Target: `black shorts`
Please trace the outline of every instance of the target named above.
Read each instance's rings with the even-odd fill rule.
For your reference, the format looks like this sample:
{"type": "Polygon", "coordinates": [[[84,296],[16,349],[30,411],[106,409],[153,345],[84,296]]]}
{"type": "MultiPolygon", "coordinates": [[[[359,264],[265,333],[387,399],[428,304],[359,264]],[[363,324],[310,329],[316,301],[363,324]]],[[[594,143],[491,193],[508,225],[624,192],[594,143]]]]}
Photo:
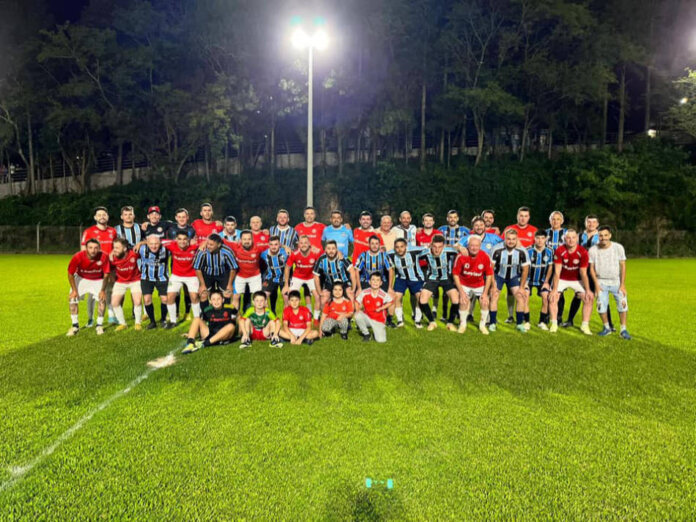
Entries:
{"type": "Polygon", "coordinates": [[[549,289],[545,288],[543,288],[543,285],[531,285],[533,286],[529,287],[530,296],[534,295],[533,294],[534,289],[538,290],[537,291],[537,295],[540,296],[544,293],[549,293],[549,289]]]}
{"type": "Polygon", "coordinates": [[[206,289],[210,292],[217,290],[221,292],[226,291],[229,280],[229,273],[224,274],[216,276],[210,275],[204,275],[203,277],[205,284],[206,289]]]}
{"type": "MultiPolygon", "coordinates": [[[[215,324],[213,327],[209,322],[208,324],[209,334],[209,338],[215,335],[221,330],[229,324],[233,324],[234,323],[230,323],[219,325],[215,324]]],[[[224,341],[219,342],[221,343],[215,343],[218,344],[227,343],[224,341]]]]}
{"type": "Polygon", "coordinates": [[[168,281],[157,281],[141,280],[141,290],[143,295],[153,295],[155,288],[160,297],[166,296],[167,294],[168,281]]]}
{"type": "Polygon", "coordinates": [[[430,292],[434,295],[438,295],[438,289],[441,288],[443,289],[443,293],[446,293],[456,288],[455,284],[450,280],[443,280],[435,281],[427,280],[423,286],[423,290],[426,290],[430,292]]]}
{"type": "Polygon", "coordinates": [[[264,281],[263,282],[263,290],[270,295],[272,295],[277,294],[278,290],[282,288],[282,284],[278,283],[272,281],[266,280],[264,281]]]}

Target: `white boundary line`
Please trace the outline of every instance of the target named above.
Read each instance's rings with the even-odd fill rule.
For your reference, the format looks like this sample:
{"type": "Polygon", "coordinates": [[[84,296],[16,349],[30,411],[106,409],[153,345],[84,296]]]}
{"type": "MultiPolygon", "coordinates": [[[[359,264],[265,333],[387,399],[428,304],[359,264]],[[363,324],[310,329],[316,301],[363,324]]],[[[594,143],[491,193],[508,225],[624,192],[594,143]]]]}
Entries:
{"type": "MultiPolygon", "coordinates": [[[[0,483],[0,493],[10,489],[21,480],[38,465],[55,452],[61,445],[72,437],[76,433],[99,412],[105,409],[115,401],[127,394],[133,389],[150,376],[154,372],[162,368],[162,366],[149,366],[147,370],[133,380],[123,389],[115,393],[97,406],[89,411],[74,424],[64,432],[51,444],[43,449],[39,454],[29,461],[22,465],[7,467],[11,476],[7,481],[0,483]]],[[[168,352],[167,357],[173,356],[180,348],[168,352]]]]}

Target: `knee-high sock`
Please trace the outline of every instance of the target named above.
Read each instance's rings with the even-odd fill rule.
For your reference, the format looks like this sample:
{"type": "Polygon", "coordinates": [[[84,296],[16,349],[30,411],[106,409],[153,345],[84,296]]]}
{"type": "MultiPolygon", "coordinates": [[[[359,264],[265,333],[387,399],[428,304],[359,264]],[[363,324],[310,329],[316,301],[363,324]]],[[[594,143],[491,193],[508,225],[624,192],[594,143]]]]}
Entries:
{"type": "Polygon", "coordinates": [[[167,305],[163,303],[160,303],[161,315],[160,321],[166,321],[167,311],[168,313],[167,305]]]}
{"type": "Polygon", "coordinates": [[[113,308],[114,317],[115,317],[120,325],[122,325],[126,324],[124,313],[122,306],[118,306],[113,308]]]}
{"type": "Polygon", "coordinates": [[[200,303],[192,303],[192,305],[191,306],[194,318],[199,318],[201,314],[201,307],[200,303]]]}
{"type": "MultiPolygon", "coordinates": [[[[568,322],[573,322],[575,316],[579,310],[582,303],[582,300],[576,297],[574,297],[572,301],[570,306],[568,318],[568,322]]],[[[557,319],[562,322],[562,317],[560,313],[561,308],[559,306],[559,314],[557,314],[557,319]]]]}
{"type": "Polygon", "coordinates": [[[484,311],[482,309],[480,316],[480,320],[479,325],[481,326],[485,326],[488,318],[489,313],[488,310],[484,311]]]}
{"type": "Polygon", "coordinates": [[[412,309],[412,313],[415,317],[415,315],[419,309],[418,303],[416,299],[416,296],[409,292],[411,309],[412,309]]]}
{"type": "Polygon", "coordinates": [[[414,319],[415,323],[420,323],[422,320],[422,315],[423,317],[422,311],[420,307],[420,305],[416,305],[414,315],[414,319]]]}
{"type": "Polygon", "coordinates": [[[188,292],[186,288],[185,289],[184,296],[185,310],[186,316],[190,312],[192,303],[191,302],[190,294],[188,292]]]}
{"type": "Polygon", "coordinates": [[[449,298],[447,294],[443,292],[442,301],[442,316],[444,317],[448,317],[448,312],[449,298]]]}
{"type": "MultiPolygon", "coordinates": [[[[454,323],[457,317],[459,312],[458,308],[458,304],[452,303],[449,310],[448,321],[448,323],[454,323]]],[[[466,315],[464,321],[465,322],[466,320],[466,315]]]]}
{"type": "Polygon", "coordinates": [[[427,319],[430,323],[434,322],[434,319],[432,311],[430,308],[428,303],[422,304],[422,302],[419,306],[422,313],[427,319]]]}
{"type": "Polygon", "coordinates": [[[148,304],[150,305],[145,305],[145,307],[146,313],[151,323],[155,323],[156,322],[154,310],[154,304],[148,304]]]}
{"type": "Polygon", "coordinates": [[[514,296],[508,293],[507,297],[507,301],[508,317],[513,317],[514,313],[514,309],[515,301],[514,296]]]}
{"type": "Polygon", "coordinates": [[[134,305],[133,309],[134,313],[135,324],[141,324],[142,318],[142,305],[134,305]]]}
{"type": "MultiPolygon", "coordinates": [[[[560,322],[563,322],[563,315],[565,306],[565,302],[564,293],[559,296],[558,306],[558,310],[557,317],[560,322]]],[[[572,312],[572,304],[571,306],[571,314],[572,312]]]]}
{"type": "Polygon", "coordinates": [[[173,323],[176,323],[178,318],[177,309],[176,303],[171,305],[167,305],[167,310],[169,314],[169,321],[173,323]]]}
{"type": "Polygon", "coordinates": [[[397,319],[397,322],[403,322],[403,308],[401,307],[396,307],[395,310],[395,315],[397,319]]]}

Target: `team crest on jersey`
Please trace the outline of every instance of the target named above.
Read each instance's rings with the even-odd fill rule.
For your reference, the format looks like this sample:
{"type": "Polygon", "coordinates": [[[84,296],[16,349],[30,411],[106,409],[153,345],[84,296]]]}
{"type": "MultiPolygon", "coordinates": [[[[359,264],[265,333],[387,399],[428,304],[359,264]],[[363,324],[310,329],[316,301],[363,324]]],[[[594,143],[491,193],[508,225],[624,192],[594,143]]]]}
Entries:
{"type": "Polygon", "coordinates": [[[102,265],[102,261],[97,261],[97,266],[101,266],[102,265]]]}
{"type": "Polygon", "coordinates": [[[484,268],[484,265],[483,264],[479,264],[478,267],[479,271],[480,270],[484,268]]]}
{"type": "Polygon", "coordinates": [[[465,265],[465,269],[466,267],[468,269],[470,265],[468,264],[470,263],[466,263],[465,265]]]}
{"type": "Polygon", "coordinates": [[[130,261],[131,264],[135,264],[136,263],[136,259],[135,258],[131,258],[130,261]]]}
{"type": "Polygon", "coordinates": [[[577,264],[576,265],[580,263],[581,262],[577,259],[574,259],[573,262],[573,264],[577,264]]]}
{"type": "Polygon", "coordinates": [[[157,230],[157,232],[162,232],[162,227],[158,227],[157,230]]]}

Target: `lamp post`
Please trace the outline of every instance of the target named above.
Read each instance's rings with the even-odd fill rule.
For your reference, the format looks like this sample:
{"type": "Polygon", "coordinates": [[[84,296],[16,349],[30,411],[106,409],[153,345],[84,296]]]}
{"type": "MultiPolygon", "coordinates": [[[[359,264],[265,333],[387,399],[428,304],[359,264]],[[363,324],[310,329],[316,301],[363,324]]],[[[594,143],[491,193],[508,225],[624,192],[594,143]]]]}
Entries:
{"type": "Polygon", "coordinates": [[[313,67],[314,49],[322,50],[326,48],[328,44],[328,34],[322,29],[317,29],[313,35],[309,35],[300,26],[293,32],[292,39],[292,43],[295,48],[301,50],[308,49],[308,124],[307,147],[307,206],[313,206],[313,102],[313,67]]]}

